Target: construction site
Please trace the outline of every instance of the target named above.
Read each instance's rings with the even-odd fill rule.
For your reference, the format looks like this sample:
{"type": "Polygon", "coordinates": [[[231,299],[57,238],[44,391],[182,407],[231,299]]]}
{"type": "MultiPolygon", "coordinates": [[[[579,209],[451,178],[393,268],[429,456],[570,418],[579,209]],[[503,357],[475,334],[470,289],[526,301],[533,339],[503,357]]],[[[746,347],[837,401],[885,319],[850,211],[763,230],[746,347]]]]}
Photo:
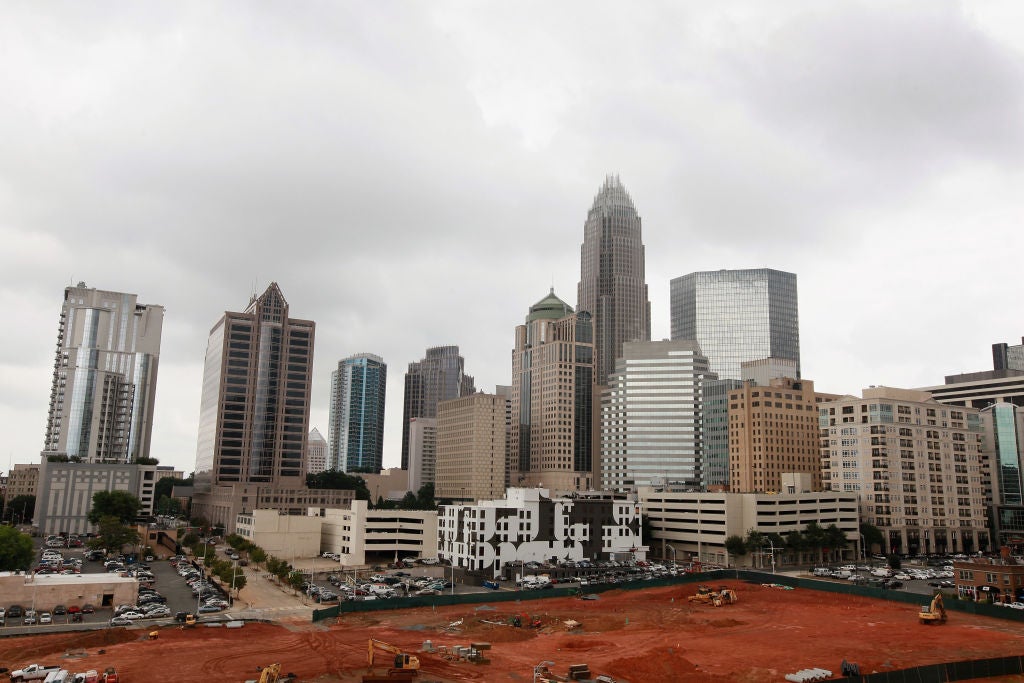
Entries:
{"type": "Polygon", "coordinates": [[[946,662],[1024,654],[1024,623],[943,609],[941,623],[924,624],[943,604],[918,605],[770,584],[728,580],[710,585],[689,584],[535,600],[348,613],[322,622],[249,623],[237,629],[206,626],[162,629],[156,639],[144,631],[118,628],[82,633],[0,639],[0,662],[9,669],[33,662],[74,663],[75,668],[90,668],[90,662],[116,666],[122,681],[178,680],[351,682],[416,680],[420,683],[515,682],[586,680],[604,683],[643,683],[671,681],[766,683],[787,680],[826,680],[856,669],[862,675],[946,662]]]}

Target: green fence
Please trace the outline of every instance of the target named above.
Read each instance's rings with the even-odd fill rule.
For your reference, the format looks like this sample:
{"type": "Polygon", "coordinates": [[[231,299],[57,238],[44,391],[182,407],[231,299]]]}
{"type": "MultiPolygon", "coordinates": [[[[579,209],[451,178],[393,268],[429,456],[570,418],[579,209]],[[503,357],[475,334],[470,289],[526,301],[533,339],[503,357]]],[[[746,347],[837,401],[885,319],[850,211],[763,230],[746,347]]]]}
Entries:
{"type": "MultiPolygon", "coordinates": [[[[638,580],[614,584],[604,583],[577,588],[557,585],[551,589],[510,591],[505,590],[449,595],[416,596],[383,600],[346,601],[332,607],[313,611],[313,623],[348,613],[455,605],[509,602],[573,596],[580,590],[585,593],[600,593],[611,590],[633,590],[694,583],[712,583],[727,579],[743,580],[749,583],[766,584],[772,583],[810,590],[861,596],[923,606],[930,601],[930,596],[870,586],[860,586],[847,582],[806,578],[749,570],[727,569],[647,580],[638,580]]],[[[982,616],[1024,621],[1024,611],[959,599],[948,593],[944,593],[946,610],[977,614],[982,616]]]]}
{"type": "Polygon", "coordinates": [[[1009,657],[974,660],[969,660],[922,666],[899,670],[873,673],[860,676],[852,676],[831,680],[853,683],[948,683],[1001,676],[1010,676],[1024,673],[1024,659],[1020,656],[1007,656],[1009,657]]]}

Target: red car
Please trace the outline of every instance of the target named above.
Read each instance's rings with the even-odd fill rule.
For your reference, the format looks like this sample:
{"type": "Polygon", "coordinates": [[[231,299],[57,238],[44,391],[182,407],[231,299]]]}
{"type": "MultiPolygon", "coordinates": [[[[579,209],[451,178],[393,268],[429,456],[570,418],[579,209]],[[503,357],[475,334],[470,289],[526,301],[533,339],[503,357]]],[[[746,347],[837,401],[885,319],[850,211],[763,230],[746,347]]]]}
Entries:
{"type": "Polygon", "coordinates": [[[67,607],[67,612],[68,614],[72,614],[81,613],[82,609],[78,606],[76,605],[72,605],[67,607]]]}

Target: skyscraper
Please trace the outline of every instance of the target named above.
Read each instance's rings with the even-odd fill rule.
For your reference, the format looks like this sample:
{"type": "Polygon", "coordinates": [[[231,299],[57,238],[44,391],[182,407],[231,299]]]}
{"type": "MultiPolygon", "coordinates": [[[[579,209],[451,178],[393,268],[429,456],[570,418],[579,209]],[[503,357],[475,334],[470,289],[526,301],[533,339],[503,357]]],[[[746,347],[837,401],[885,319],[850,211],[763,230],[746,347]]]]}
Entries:
{"type": "Polygon", "coordinates": [[[474,378],[464,373],[464,359],[459,353],[459,347],[454,345],[428,348],[422,361],[410,363],[405,378],[401,467],[407,471],[409,460],[409,427],[411,419],[417,417],[437,418],[437,402],[470,395],[475,392],[474,378]]]}
{"type": "Polygon", "coordinates": [[[381,357],[366,353],[354,355],[339,361],[337,369],[332,373],[329,426],[329,441],[330,445],[329,468],[349,472],[356,470],[378,473],[382,465],[387,367],[381,357]]]}
{"type": "Polygon", "coordinates": [[[635,491],[638,486],[664,486],[668,490],[700,490],[703,459],[702,417],[703,387],[706,381],[715,379],[708,371],[708,363],[695,341],[628,342],[623,344],[623,352],[601,398],[601,488],[617,491],[635,491]]]}
{"type": "Polygon", "coordinates": [[[59,324],[49,411],[42,455],[62,455],[77,461],[100,463],[126,463],[149,457],[158,366],[164,310],[162,306],[138,304],[137,295],[89,288],[82,282],[65,289],[59,324]]]}
{"type": "Polygon", "coordinates": [[[196,455],[195,488],[191,513],[224,525],[228,534],[234,531],[238,515],[259,508],[274,509],[293,514],[306,514],[308,507],[328,507],[348,504],[352,497],[352,491],[307,489],[305,455],[309,426],[311,377],[315,336],[315,322],[288,317],[289,307],[277,284],[272,282],[262,295],[252,297],[245,312],[226,312],[210,331],[205,361],[196,455]]]}
{"type": "Polygon", "coordinates": [[[593,331],[590,314],[585,311],[574,313],[571,307],[552,292],[531,308],[524,324],[516,327],[513,357],[511,401],[512,423],[510,451],[512,486],[542,486],[556,490],[591,490],[594,486],[593,437],[593,331]]]}
{"type": "Polygon", "coordinates": [[[322,435],[317,428],[313,428],[307,436],[306,453],[306,470],[307,474],[318,474],[328,469],[328,442],[322,435]]]}
{"type": "Polygon", "coordinates": [[[747,270],[724,270],[692,273],[672,280],[670,288],[671,306],[671,339],[676,340],[692,339],[697,341],[709,360],[711,370],[721,379],[741,379],[741,362],[770,358],[787,359],[797,362],[798,380],[800,359],[797,284],[797,275],[766,268],[747,270]]]}
{"type": "Polygon", "coordinates": [[[645,254],[641,232],[641,220],[629,195],[617,176],[608,176],[595,198],[584,226],[584,240],[581,247],[581,277],[578,287],[577,311],[587,311],[593,320],[596,384],[605,384],[609,374],[615,370],[615,359],[620,356],[623,341],[650,341],[650,305],[645,277],[645,254]]]}

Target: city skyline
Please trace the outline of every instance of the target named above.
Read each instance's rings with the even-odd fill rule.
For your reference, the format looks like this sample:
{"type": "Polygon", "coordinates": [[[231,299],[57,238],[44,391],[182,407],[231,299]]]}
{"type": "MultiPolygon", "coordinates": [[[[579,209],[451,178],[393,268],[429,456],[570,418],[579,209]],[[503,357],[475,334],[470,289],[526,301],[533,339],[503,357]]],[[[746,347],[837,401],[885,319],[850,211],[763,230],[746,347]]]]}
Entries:
{"type": "Polygon", "coordinates": [[[64,287],[82,281],[166,307],[150,456],[187,472],[193,469],[206,338],[212,320],[277,280],[296,311],[318,324],[310,425],[327,430],[330,368],[352,350],[371,349],[390,363],[384,465],[400,463],[402,372],[427,347],[458,344],[479,389],[510,383],[511,329],[522,320],[523,307],[552,285],[573,306],[585,211],[603,177],[619,174],[642,215],[653,340],[669,338],[669,281],[686,272],[769,267],[799,275],[801,370],[823,392],[856,394],[872,383],[914,388],[940,384],[945,375],[991,368],[991,343],[1021,341],[1017,256],[1024,246],[1020,181],[1024,167],[1022,9],[1010,2],[969,6],[915,1],[893,7],[789,2],[632,8],[626,27],[618,15],[569,2],[535,22],[507,7],[416,6],[397,13],[386,6],[275,8],[121,6],[59,13],[43,3],[10,7],[0,35],[9,52],[0,82],[17,106],[0,112],[3,128],[18,134],[0,137],[1,301],[16,326],[0,339],[0,454],[9,464],[36,462],[43,448],[54,356],[55,301],[64,287]]]}

